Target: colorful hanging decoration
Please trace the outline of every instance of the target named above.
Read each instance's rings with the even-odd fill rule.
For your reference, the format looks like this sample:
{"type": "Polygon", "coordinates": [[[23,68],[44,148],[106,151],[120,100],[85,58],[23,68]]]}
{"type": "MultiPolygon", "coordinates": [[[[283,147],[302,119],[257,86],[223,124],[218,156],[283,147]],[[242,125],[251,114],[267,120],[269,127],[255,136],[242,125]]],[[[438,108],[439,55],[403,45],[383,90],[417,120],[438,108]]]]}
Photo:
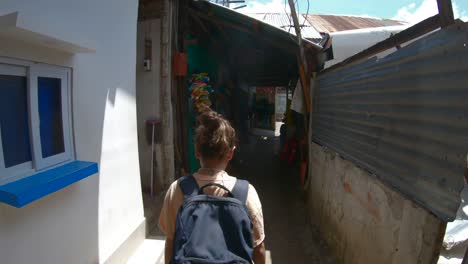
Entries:
{"type": "Polygon", "coordinates": [[[214,92],[214,91],[209,83],[210,79],[207,73],[201,73],[197,74],[193,74],[191,79],[189,80],[190,86],[189,90],[191,94],[191,98],[197,112],[201,112],[204,108],[211,107],[212,103],[210,99],[210,94],[214,92]]]}

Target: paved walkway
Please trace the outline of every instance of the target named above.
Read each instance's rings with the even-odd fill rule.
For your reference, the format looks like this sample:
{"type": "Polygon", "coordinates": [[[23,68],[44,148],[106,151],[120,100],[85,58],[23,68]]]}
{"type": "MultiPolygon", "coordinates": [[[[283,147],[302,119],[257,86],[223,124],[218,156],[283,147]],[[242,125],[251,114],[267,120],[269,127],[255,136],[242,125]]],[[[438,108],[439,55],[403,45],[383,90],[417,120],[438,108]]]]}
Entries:
{"type": "Polygon", "coordinates": [[[270,138],[254,137],[248,145],[241,145],[238,150],[236,158],[228,172],[234,176],[249,180],[256,188],[262,202],[265,222],[266,246],[271,253],[272,264],[292,263],[296,264],[307,263],[335,263],[334,259],[318,238],[317,233],[309,226],[304,200],[301,193],[297,173],[282,165],[279,160],[279,142],[277,138],[270,138]]]}

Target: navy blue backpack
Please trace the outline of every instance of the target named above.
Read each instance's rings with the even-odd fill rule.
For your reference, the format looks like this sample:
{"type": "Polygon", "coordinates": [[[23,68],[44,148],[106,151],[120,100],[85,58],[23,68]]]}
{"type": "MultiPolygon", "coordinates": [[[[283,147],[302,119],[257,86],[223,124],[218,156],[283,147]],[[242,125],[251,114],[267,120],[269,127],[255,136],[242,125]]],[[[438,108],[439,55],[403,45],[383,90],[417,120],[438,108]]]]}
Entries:
{"type": "Polygon", "coordinates": [[[250,220],[246,202],[249,183],[244,180],[237,180],[232,192],[222,185],[214,183],[211,183],[199,188],[194,177],[192,175],[183,177],[178,181],[184,195],[184,201],[177,215],[175,236],[171,264],[204,264],[208,263],[225,264],[243,264],[252,263],[253,251],[252,225],[250,220]],[[208,186],[216,186],[224,189],[228,192],[228,197],[222,197],[207,195],[202,191],[208,186]]]}

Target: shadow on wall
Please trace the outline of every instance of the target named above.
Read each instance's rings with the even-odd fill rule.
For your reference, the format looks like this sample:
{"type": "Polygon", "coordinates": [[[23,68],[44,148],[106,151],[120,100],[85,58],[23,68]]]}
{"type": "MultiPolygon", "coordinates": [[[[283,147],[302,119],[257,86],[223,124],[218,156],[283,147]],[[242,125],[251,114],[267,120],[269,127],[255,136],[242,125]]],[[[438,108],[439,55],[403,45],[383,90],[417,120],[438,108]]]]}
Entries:
{"type": "Polygon", "coordinates": [[[144,220],[143,206],[142,202],[138,152],[136,109],[135,86],[131,84],[133,80],[122,80],[122,82],[116,81],[116,88],[107,89],[107,93],[102,95],[105,100],[102,123],[101,140],[99,189],[99,257],[101,262],[105,261],[114,254],[119,247],[125,242],[144,220]]]}
{"type": "Polygon", "coordinates": [[[119,88],[109,88],[107,94],[107,98],[106,102],[111,103],[109,104],[113,107],[115,106],[115,102],[117,90],[119,88]]]}

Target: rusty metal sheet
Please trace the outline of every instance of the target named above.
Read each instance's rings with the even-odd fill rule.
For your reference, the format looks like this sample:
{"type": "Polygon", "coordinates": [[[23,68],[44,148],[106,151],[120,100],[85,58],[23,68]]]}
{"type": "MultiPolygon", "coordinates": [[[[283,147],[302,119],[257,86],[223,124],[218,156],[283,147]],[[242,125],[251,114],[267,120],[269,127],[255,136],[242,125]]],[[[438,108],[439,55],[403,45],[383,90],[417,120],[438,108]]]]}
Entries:
{"type": "Polygon", "coordinates": [[[385,19],[364,17],[352,16],[326,15],[309,14],[304,16],[309,23],[319,32],[329,33],[341,31],[359,29],[381,27],[389,26],[404,25],[405,23],[400,21],[385,19]]]}
{"type": "MultiPolygon", "coordinates": [[[[264,22],[268,24],[284,30],[288,32],[293,35],[295,35],[295,31],[294,26],[291,15],[287,13],[252,13],[247,15],[256,19],[264,22]]],[[[302,25],[301,30],[302,37],[307,39],[318,40],[322,39],[321,34],[302,16],[298,16],[299,22],[302,25]]]]}
{"type": "Polygon", "coordinates": [[[386,184],[392,187],[445,221],[454,220],[460,201],[460,193],[463,187],[463,176],[468,146],[468,24],[460,23],[416,41],[382,59],[372,59],[327,73],[318,76],[316,90],[316,108],[313,115],[313,141],[333,149],[356,164],[369,171],[386,184]]]}

